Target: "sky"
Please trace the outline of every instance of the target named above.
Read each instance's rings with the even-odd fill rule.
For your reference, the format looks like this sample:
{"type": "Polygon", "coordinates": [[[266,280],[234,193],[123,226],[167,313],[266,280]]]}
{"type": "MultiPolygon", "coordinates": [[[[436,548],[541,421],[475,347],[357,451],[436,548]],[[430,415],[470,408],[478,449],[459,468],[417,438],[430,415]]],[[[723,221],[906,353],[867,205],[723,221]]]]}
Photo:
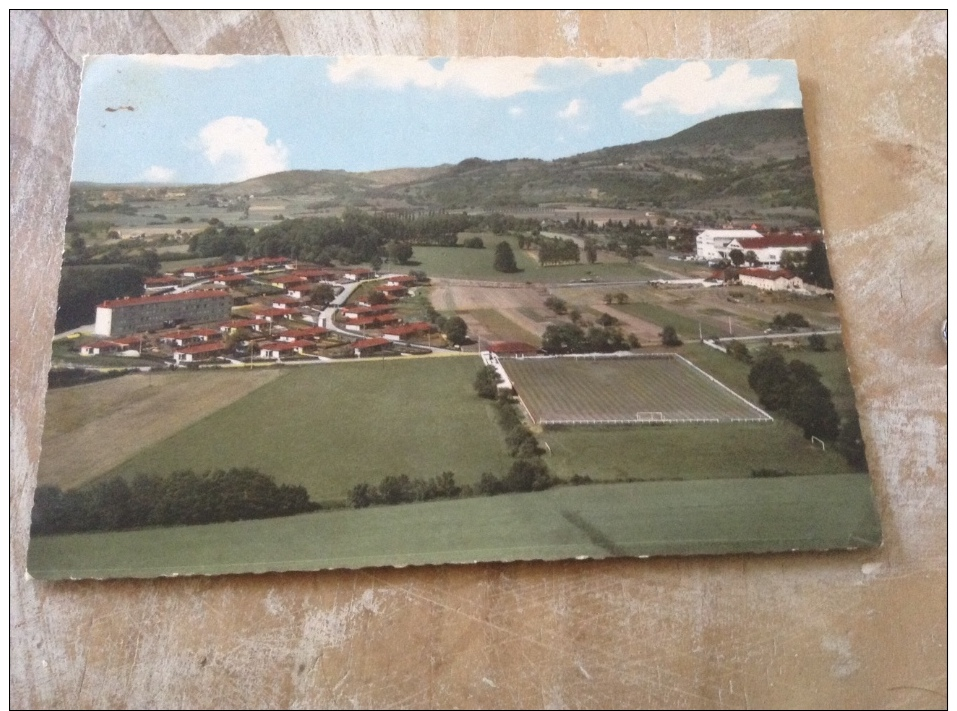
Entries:
{"type": "Polygon", "coordinates": [[[104,55],[85,59],[73,164],[73,181],[176,184],[233,182],[291,169],[364,171],[456,163],[472,156],[492,160],[523,158],[555,159],[605,147],[665,137],[715,116],[747,110],[802,106],[795,64],[788,61],[699,61],[619,59],[525,58],[305,57],[217,55],[104,55]]]}

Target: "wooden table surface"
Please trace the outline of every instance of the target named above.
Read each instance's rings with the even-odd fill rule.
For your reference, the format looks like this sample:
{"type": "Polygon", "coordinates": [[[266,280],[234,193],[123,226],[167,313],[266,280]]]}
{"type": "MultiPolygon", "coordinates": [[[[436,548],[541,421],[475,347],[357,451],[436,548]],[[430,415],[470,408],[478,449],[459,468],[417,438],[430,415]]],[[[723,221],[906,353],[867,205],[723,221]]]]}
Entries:
{"type": "Polygon", "coordinates": [[[938,332],[946,313],[946,12],[351,12],[14,11],[11,16],[11,701],[15,707],[720,707],[943,708],[946,704],[946,351],[938,332]],[[39,450],[82,54],[143,53],[229,53],[624,56],[687,58],[793,58],[797,62],[828,248],[846,326],[845,340],[885,534],[884,548],[872,552],[467,566],[139,581],[41,583],[25,577],[28,524],[39,450]]]}

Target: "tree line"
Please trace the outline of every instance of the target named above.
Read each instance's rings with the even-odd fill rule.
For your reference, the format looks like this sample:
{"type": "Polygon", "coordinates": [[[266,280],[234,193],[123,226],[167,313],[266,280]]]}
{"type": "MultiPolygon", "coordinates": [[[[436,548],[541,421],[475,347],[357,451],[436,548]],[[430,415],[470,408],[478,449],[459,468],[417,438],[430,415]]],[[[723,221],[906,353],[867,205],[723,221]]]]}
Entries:
{"type": "Polygon", "coordinates": [[[65,491],[55,486],[39,486],[35,492],[31,531],[35,535],[44,535],[104,531],[119,531],[155,526],[194,525],[285,516],[319,510],[320,506],[310,500],[303,486],[277,485],[273,478],[251,468],[232,468],[196,473],[191,470],[179,471],[165,476],[138,474],[129,481],[119,477],[65,491]]]}
{"type": "MultiPolygon", "coordinates": [[[[852,466],[863,468],[867,466],[857,413],[853,410],[843,422],[835,407],[830,390],[822,383],[819,371],[813,366],[797,359],[787,362],[779,349],[769,345],[757,353],[747,379],[749,384],[758,396],[760,404],[770,412],[780,412],[800,428],[805,438],[815,437],[826,442],[835,442],[839,451],[852,466]]],[[[743,359],[741,353],[733,353],[733,357],[743,359]]]]}

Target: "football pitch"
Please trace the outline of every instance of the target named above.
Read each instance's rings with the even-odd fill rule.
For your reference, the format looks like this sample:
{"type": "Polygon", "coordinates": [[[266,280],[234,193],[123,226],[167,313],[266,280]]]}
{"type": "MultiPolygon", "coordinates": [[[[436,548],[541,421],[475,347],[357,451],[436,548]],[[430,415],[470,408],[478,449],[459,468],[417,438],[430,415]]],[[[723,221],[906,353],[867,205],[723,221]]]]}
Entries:
{"type": "Polygon", "coordinates": [[[502,363],[529,415],[538,425],[631,424],[699,422],[769,422],[770,416],[680,356],[669,354],[655,354],[644,356],[580,356],[504,359],[502,363]]]}

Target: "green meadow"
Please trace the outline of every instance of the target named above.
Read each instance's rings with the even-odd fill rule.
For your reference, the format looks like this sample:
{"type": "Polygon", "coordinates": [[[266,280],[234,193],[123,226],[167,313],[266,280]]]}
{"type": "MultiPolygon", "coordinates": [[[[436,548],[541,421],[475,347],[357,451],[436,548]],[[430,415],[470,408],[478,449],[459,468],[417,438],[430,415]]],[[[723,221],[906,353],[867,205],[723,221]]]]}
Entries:
{"type": "Polygon", "coordinates": [[[276,519],[126,532],[35,537],[28,555],[28,571],[37,578],[136,577],[182,574],[211,574],[444,563],[680,554],[708,554],[868,547],[880,544],[880,525],[872,503],[870,479],[865,473],[830,476],[636,483],[560,487],[543,492],[350,510],[328,511],[276,519]]]}

